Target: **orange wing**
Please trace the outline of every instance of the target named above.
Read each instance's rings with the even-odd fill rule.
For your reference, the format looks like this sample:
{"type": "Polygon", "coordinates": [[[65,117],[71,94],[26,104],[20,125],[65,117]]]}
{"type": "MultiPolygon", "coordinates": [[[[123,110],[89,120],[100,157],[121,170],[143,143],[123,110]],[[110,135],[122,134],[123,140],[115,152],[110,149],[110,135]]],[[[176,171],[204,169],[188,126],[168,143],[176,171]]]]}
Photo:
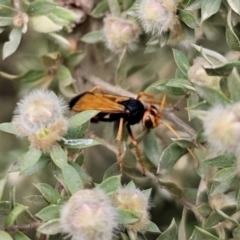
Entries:
{"type": "Polygon", "coordinates": [[[98,110],[104,113],[122,113],[126,112],[124,106],[116,102],[123,101],[129,99],[128,97],[116,96],[115,95],[96,93],[86,92],[81,95],[78,96],[71,100],[70,105],[70,106],[73,111],[80,112],[86,110],[98,110]]]}

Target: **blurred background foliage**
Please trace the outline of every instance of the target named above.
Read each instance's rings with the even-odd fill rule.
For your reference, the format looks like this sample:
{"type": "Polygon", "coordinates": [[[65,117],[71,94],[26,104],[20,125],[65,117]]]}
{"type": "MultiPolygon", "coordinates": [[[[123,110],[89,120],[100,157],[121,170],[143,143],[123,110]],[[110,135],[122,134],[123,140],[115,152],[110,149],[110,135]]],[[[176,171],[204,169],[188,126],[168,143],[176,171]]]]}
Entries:
{"type": "MultiPolygon", "coordinates": [[[[238,175],[234,170],[236,158],[223,155],[215,156],[208,152],[208,146],[202,134],[202,125],[197,116],[214,104],[226,104],[240,101],[239,53],[240,47],[240,0],[179,0],[171,1],[157,0],[131,0],[70,0],[62,1],[38,0],[34,1],[20,0],[0,0],[0,98],[1,106],[0,123],[11,122],[16,102],[35,88],[50,89],[68,100],[98,84],[108,93],[133,96],[142,91],[154,94],[157,100],[167,93],[167,103],[162,118],[175,129],[182,138],[178,139],[162,124],[147,133],[140,124],[132,127],[135,138],[145,133],[139,143],[145,166],[148,170],[146,178],[142,176],[140,171],[135,169],[136,159],[131,144],[127,139],[127,134],[123,135],[124,147],[124,173],[121,181],[123,185],[133,180],[140,189],[152,188],[150,218],[164,234],[153,228],[144,235],[148,239],[180,239],[240,239],[239,218],[239,186],[238,175]],[[210,199],[217,195],[221,199],[217,194],[229,196],[236,202],[227,202],[222,205],[211,205],[210,199]],[[163,4],[162,19],[154,15],[159,11],[157,4],[163,4]],[[156,9],[147,9],[146,1],[150,8],[153,2],[157,3],[156,9]],[[188,148],[194,153],[195,159],[189,154],[188,148]]],[[[54,186],[57,174],[52,172],[51,165],[43,164],[41,169],[18,175],[13,167],[21,155],[28,151],[29,142],[17,139],[1,124],[0,139],[0,161],[1,193],[3,202],[16,196],[16,202],[30,207],[30,211],[35,215],[41,208],[33,201],[26,201],[28,196],[40,194],[32,183],[43,182],[54,186]],[[16,193],[11,186],[16,184],[16,193]]],[[[116,124],[110,123],[88,124],[89,116],[80,124],[77,138],[83,138],[85,133],[88,138],[92,138],[102,144],[78,151],[77,163],[81,166],[84,161],[84,175],[86,183],[100,183],[103,179],[120,173],[116,168],[116,150],[115,146],[116,124]]],[[[34,239],[34,231],[28,231],[27,235],[34,239]]],[[[69,149],[69,155],[76,155],[76,150],[69,149]]],[[[129,239],[128,235],[122,235],[121,239],[129,239]]],[[[1,206],[0,211],[4,212],[5,207],[1,206]]],[[[74,138],[69,131],[69,139],[74,138]]],[[[138,239],[144,239],[143,235],[139,235],[138,239]]]]}

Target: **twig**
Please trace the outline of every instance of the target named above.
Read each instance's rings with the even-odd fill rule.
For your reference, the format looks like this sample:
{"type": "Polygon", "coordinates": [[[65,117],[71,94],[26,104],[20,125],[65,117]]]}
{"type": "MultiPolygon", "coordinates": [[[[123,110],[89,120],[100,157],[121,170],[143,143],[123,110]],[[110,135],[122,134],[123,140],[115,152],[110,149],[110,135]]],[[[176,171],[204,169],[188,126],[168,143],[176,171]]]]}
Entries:
{"type": "Polygon", "coordinates": [[[42,223],[43,225],[43,222],[37,221],[39,222],[28,223],[30,224],[19,225],[15,224],[17,225],[13,225],[9,227],[5,227],[5,230],[8,231],[24,231],[34,229],[36,229],[41,226],[42,223]]]}
{"type": "MultiPolygon", "coordinates": [[[[198,220],[202,222],[203,221],[203,217],[197,212],[195,205],[192,204],[182,197],[177,197],[172,194],[171,195],[177,199],[186,207],[193,212],[198,220]]],[[[91,132],[88,136],[98,141],[104,146],[108,148],[108,149],[112,151],[116,154],[118,153],[117,147],[109,143],[105,140],[99,137],[92,133],[91,132]]],[[[171,193],[166,187],[162,186],[161,185],[156,175],[146,169],[145,176],[152,180],[153,183],[159,188],[161,187],[165,189],[170,193],[171,193]]],[[[141,164],[137,163],[136,166],[136,168],[140,171],[142,171],[142,167],[141,164]]]]}

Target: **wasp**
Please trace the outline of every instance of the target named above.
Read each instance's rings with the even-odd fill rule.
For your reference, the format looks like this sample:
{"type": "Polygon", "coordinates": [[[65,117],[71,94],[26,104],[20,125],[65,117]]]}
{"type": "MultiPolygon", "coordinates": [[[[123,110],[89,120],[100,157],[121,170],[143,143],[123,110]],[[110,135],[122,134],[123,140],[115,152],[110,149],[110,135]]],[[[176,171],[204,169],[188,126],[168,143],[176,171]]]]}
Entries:
{"type": "Polygon", "coordinates": [[[69,103],[70,109],[76,112],[80,112],[86,110],[98,110],[100,111],[96,116],[91,119],[91,121],[96,123],[100,121],[103,122],[118,122],[118,130],[116,140],[118,144],[118,160],[121,173],[123,169],[123,162],[121,148],[121,141],[122,137],[123,125],[126,124],[127,131],[135,149],[138,160],[142,168],[143,173],[145,176],[145,169],[141,157],[140,151],[137,142],[132,133],[131,126],[141,122],[147,129],[151,129],[157,127],[161,121],[160,119],[164,105],[166,101],[166,95],[164,95],[162,101],[156,101],[154,97],[150,94],[142,92],[138,94],[136,99],[130,97],[122,96],[117,95],[105,94],[102,89],[97,86],[91,90],[83,93],[73,98],[69,103]],[[145,106],[142,101],[149,103],[145,106]],[[158,103],[159,108],[155,107],[158,103]]]}

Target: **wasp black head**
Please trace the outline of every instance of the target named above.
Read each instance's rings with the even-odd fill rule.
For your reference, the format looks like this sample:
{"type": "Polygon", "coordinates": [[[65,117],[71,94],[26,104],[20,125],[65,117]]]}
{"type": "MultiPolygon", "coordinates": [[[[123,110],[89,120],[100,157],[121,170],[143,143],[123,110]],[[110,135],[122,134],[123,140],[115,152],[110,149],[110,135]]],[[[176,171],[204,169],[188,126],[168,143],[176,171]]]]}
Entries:
{"type": "Polygon", "coordinates": [[[155,106],[151,105],[149,106],[145,109],[145,113],[144,113],[142,121],[143,121],[143,125],[147,128],[149,129],[157,127],[158,123],[159,116],[159,112],[155,106]]]}

